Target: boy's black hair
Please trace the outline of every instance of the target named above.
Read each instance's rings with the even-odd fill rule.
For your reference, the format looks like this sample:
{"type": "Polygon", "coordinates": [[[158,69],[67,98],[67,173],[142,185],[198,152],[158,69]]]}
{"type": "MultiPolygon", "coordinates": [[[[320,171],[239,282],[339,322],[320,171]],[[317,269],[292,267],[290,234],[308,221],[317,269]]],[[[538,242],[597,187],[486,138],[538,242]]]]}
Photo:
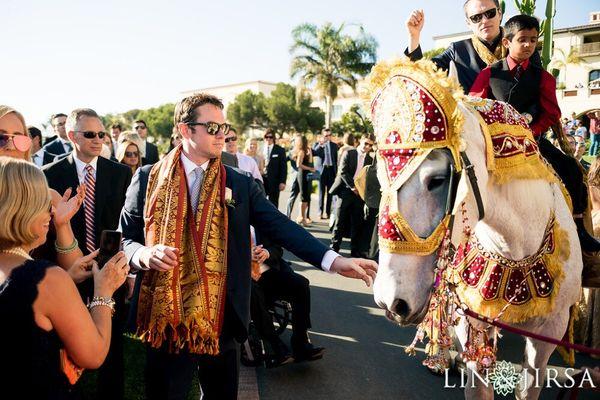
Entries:
{"type": "Polygon", "coordinates": [[[524,30],[535,29],[539,35],[540,29],[540,25],[538,19],[532,16],[521,14],[513,17],[506,21],[503,29],[504,33],[503,37],[511,41],[518,32],[524,30]]]}

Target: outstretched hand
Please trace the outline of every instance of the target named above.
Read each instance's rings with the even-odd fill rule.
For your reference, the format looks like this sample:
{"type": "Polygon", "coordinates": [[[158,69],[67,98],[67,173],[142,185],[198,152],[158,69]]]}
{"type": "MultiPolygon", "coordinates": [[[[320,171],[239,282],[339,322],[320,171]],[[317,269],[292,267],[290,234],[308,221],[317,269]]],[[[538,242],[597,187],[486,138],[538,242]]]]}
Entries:
{"type": "Polygon", "coordinates": [[[359,258],[347,258],[339,256],[332,263],[330,270],[348,278],[361,279],[366,283],[367,287],[371,286],[376,275],[378,267],[377,263],[371,260],[359,258]]]}
{"type": "Polygon", "coordinates": [[[425,19],[424,12],[421,8],[418,10],[413,10],[409,16],[405,24],[410,38],[419,38],[423,27],[425,19]]]}
{"type": "Polygon", "coordinates": [[[75,196],[71,197],[72,190],[69,187],[62,196],[57,192],[50,188],[50,192],[52,200],[52,206],[53,219],[55,226],[62,225],[68,223],[77,212],[83,202],[85,195],[85,190],[83,184],[77,188],[77,192],[75,196]]]}

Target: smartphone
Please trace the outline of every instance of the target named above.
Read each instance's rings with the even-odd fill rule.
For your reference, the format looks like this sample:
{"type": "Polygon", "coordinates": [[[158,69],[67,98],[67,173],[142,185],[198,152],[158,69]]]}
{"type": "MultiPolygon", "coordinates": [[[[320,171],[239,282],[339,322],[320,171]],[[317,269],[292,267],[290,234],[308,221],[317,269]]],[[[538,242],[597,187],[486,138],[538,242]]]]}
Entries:
{"type": "Polygon", "coordinates": [[[102,268],[106,262],[122,249],[122,233],[118,231],[110,230],[103,230],[101,234],[100,246],[100,250],[97,259],[98,264],[99,268],[102,268]]]}

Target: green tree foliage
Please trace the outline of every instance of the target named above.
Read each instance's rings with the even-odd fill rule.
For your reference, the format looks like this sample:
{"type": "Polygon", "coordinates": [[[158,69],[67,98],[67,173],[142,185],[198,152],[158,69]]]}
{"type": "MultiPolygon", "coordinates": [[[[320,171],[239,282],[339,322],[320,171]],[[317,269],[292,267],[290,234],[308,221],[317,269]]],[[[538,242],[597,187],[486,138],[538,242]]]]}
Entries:
{"type": "Polygon", "coordinates": [[[443,48],[435,48],[437,49],[432,49],[427,51],[423,53],[423,58],[427,59],[431,59],[443,53],[445,49],[443,48]]]}
{"type": "Polygon", "coordinates": [[[342,115],[340,120],[332,123],[331,129],[334,134],[340,136],[346,133],[352,133],[357,136],[359,136],[364,133],[374,133],[373,127],[370,121],[362,116],[361,107],[358,105],[353,105],[350,110],[342,115]]]}
{"type": "Polygon", "coordinates": [[[240,134],[248,128],[251,127],[266,128],[268,119],[266,112],[266,99],[263,93],[255,93],[249,90],[248,90],[238,95],[232,103],[228,105],[227,112],[227,119],[237,130],[240,134]]]}
{"type": "Polygon", "coordinates": [[[299,85],[301,90],[308,87],[313,87],[326,101],[326,126],[330,126],[333,103],[341,87],[347,85],[355,90],[358,79],[369,73],[376,60],[376,50],[378,45],[375,39],[364,31],[363,27],[359,25],[354,25],[357,29],[357,33],[353,36],[344,32],[346,25],[342,24],[338,27],[326,22],[321,28],[313,24],[306,23],[295,27],[292,31],[293,43],[289,51],[293,56],[291,63],[290,73],[292,78],[299,77],[299,85]]]}
{"type": "Polygon", "coordinates": [[[136,119],[141,119],[145,121],[147,125],[150,134],[155,137],[170,138],[174,124],[173,121],[174,109],[175,105],[172,103],[168,103],[160,106],[144,110],[137,114],[136,119]]]}
{"type": "Polygon", "coordinates": [[[279,82],[276,87],[267,98],[263,93],[256,93],[249,91],[244,92],[237,96],[227,109],[227,120],[235,126],[239,133],[243,133],[249,127],[266,129],[271,128],[278,134],[297,132],[320,132],[325,122],[324,114],[320,109],[311,107],[312,100],[308,94],[302,94],[297,97],[295,86],[279,82]]]}

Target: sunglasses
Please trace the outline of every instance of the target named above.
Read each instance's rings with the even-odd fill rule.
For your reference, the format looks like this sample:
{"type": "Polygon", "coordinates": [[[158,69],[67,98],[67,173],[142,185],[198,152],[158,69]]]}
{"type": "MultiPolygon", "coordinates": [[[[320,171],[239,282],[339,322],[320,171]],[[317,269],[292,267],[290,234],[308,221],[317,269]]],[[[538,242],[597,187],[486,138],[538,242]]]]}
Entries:
{"type": "Polygon", "coordinates": [[[272,139],[275,137],[271,135],[268,135],[263,138],[268,139],[272,139]]]}
{"type": "Polygon", "coordinates": [[[134,129],[137,130],[142,130],[146,129],[146,126],[135,126],[134,129]]]}
{"type": "Polygon", "coordinates": [[[139,156],[139,152],[135,151],[131,152],[126,151],[125,154],[126,157],[137,157],[139,156]]]}
{"type": "Polygon", "coordinates": [[[234,137],[226,138],[225,139],[225,143],[234,142],[238,141],[237,140],[237,137],[233,136],[234,137]]]}
{"type": "Polygon", "coordinates": [[[493,8],[488,10],[481,13],[475,14],[471,16],[468,17],[471,22],[474,23],[480,23],[483,18],[484,17],[489,20],[495,17],[496,17],[497,12],[497,8],[493,8]]]}
{"type": "Polygon", "coordinates": [[[208,134],[211,135],[216,135],[219,131],[225,135],[230,131],[231,125],[227,123],[220,124],[215,122],[210,121],[208,122],[201,122],[187,123],[187,125],[192,127],[200,125],[205,127],[208,134]]]}
{"type": "Polygon", "coordinates": [[[100,131],[102,132],[86,131],[75,131],[81,133],[87,139],[92,139],[96,138],[96,136],[101,139],[103,139],[107,134],[106,132],[100,131]]]}
{"type": "Polygon", "coordinates": [[[7,146],[11,139],[15,148],[15,149],[21,152],[25,152],[29,150],[32,142],[30,137],[25,135],[17,135],[5,133],[0,133],[0,148],[3,148],[7,146]]]}

